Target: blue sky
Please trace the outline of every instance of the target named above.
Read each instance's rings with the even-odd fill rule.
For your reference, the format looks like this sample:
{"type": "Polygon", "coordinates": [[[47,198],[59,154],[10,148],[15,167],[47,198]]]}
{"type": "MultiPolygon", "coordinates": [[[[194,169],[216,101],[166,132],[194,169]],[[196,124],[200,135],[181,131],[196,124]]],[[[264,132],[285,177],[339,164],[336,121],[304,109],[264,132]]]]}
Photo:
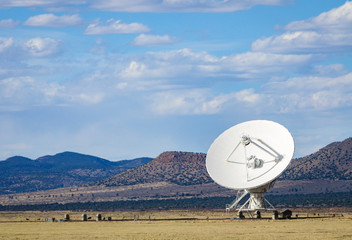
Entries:
{"type": "Polygon", "coordinates": [[[82,0],[1,0],[0,8],[0,160],[19,154],[32,158],[64,151],[73,151],[98,156],[112,160],[128,159],[145,156],[155,157],[164,151],[206,152],[214,139],[226,129],[240,122],[257,119],[273,120],[287,127],[295,139],[295,157],[305,156],[334,141],[340,141],[352,136],[352,1],[328,0],[252,0],[245,1],[227,0],[108,0],[104,1],[82,0]]]}

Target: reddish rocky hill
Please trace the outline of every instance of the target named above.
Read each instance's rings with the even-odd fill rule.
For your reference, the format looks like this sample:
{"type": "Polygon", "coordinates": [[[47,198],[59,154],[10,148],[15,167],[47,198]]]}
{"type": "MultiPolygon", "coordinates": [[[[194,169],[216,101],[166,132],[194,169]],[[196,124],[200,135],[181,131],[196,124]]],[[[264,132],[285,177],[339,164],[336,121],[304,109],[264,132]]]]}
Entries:
{"type": "Polygon", "coordinates": [[[330,144],[316,152],[310,155],[305,157],[292,160],[290,165],[288,169],[282,175],[281,179],[294,180],[319,180],[323,179],[336,180],[352,180],[352,138],[348,138],[341,142],[335,142],[330,144]]]}
{"type": "Polygon", "coordinates": [[[114,186],[131,185],[158,182],[167,182],[179,185],[190,185],[208,183],[213,182],[207,173],[205,165],[206,154],[200,153],[176,152],[164,152],[150,162],[142,166],[122,172],[109,178],[99,181],[96,185],[114,186]]]}

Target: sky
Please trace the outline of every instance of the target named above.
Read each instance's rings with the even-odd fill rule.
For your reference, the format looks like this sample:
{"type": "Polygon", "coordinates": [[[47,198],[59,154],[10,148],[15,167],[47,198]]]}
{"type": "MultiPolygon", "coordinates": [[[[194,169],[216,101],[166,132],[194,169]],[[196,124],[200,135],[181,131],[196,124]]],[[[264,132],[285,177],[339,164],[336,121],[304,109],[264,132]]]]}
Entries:
{"type": "Polygon", "coordinates": [[[67,150],[101,157],[113,161],[143,157],[155,157],[165,151],[181,151],[206,153],[214,139],[227,129],[244,121],[260,119],[275,121],[285,126],[291,133],[295,142],[295,157],[306,156],[335,141],[342,141],[352,135],[352,1],[337,0],[118,0],[0,0],[0,160],[19,155],[34,159],[44,155],[52,155],[67,150]]]}

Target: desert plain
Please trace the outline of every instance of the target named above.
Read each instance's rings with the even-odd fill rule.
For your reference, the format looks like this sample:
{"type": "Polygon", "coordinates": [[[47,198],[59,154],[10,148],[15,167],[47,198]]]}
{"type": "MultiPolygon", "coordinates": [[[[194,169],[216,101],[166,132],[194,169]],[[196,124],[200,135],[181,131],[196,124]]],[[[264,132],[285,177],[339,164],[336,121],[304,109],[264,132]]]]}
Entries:
{"type": "Polygon", "coordinates": [[[87,239],[204,239],[331,239],[352,239],[352,209],[336,209],[294,209],[292,219],[281,219],[275,220],[271,219],[271,213],[262,213],[262,219],[247,219],[241,220],[237,219],[235,213],[227,213],[223,210],[182,210],[126,211],[100,212],[103,221],[96,221],[97,212],[69,212],[65,211],[45,212],[0,212],[0,239],[87,239]],[[63,221],[65,214],[70,214],[70,221],[63,221]],[[82,221],[82,214],[87,214],[88,221],[82,221]],[[45,222],[46,218],[55,218],[55,222],[45,222]]]}

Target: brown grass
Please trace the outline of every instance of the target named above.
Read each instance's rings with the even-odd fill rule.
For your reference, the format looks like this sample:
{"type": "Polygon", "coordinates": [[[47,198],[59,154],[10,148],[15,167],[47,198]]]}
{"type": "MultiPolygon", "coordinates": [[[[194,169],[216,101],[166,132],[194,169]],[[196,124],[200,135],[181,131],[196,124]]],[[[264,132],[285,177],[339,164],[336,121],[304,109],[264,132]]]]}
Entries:
{"type": "Polygon", "coordinates": [[[230,218],[233,214],[228,215],[222,211],[207,210],[203,211],[177,211],[111,212],[102,213],[103,217],[111,216],[113,221],[95,222],[96,212],[85,213],[93,219],[85,223],[80,221],[82,213],[74,212],[69,213],[73,221],[48,223],[43,221],[47,217],[63,218],[66,212],[6,212],[0,213],[0,239],[203,239],[317,239],[352,239],[352,215],[338,213],[333,217],[332,213],[315,215],[308,213],[313,217],[306,218],[306,213],[299,212],[299,219],[281,220],[262,219],[258,220],[231,220],[230,218]]]}

